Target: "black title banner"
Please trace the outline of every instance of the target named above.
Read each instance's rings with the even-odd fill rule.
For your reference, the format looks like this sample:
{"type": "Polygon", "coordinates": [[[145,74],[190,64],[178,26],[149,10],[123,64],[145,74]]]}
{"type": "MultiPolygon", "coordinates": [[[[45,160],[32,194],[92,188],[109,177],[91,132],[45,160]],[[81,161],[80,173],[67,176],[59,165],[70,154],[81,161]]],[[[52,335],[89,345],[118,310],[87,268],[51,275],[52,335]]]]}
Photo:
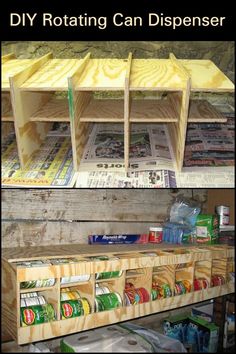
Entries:
{"type": "Polygon", "coordinates": [[[189,40],[205,39],[210,40],[231,40],[233,33],[233,20],[232,16],[233,12],[229,5],[222,7],[210,2],[200,0],[194,3],[182,1],[174,4],[170,1],[154,0],[138,1],[120,0],[108,2],[104,0],[98,2],[86,1],[74,1],[70,5],[67,1],[58,0],[45,1],[11,0],[1,11],[1,34],[3,40],[26,40],[30,39],[39,40],[119,40],[176,40],[180,39],[189,40]]]}

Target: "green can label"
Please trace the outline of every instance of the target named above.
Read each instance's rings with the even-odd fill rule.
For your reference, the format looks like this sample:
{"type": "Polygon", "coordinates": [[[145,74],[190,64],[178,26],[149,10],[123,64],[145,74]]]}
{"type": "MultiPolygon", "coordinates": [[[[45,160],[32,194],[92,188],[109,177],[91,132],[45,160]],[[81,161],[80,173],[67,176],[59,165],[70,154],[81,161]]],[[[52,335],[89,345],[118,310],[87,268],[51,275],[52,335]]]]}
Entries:
{"type": "Polygon", "coordinates": [[[62,301],[61,304],[61,315],[63,319],[76,317],[81,316],[84,314],[83,308],[81,302],[78,300],[69,300],[67,301],[62,301]]]}

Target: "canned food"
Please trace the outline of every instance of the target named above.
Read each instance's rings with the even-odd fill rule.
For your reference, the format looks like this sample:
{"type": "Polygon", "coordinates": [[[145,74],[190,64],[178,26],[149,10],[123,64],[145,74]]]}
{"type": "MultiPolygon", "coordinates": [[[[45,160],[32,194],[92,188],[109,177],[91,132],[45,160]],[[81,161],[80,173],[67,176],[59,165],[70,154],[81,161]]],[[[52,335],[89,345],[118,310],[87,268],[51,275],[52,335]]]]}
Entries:
{"type": "Polygon", "coordinates": [[[85,298],[81,298],[80,301],[82,305],[84,313],[84,315],[88,315],[91,311],[91,307],[87,299],[85,298]]]}
{"type": "Polygon", "coordinates": [[[105,294],[99,295],[95,297],[97,301],[96,308],[97,312],[108,310],[110,310],[121,306],[122,304],[121,298],[119,294],[117,293],[108,293],[110,294],[105,294]]]}
{"type": "Polygon", "coordinates": [[[61,301],[74,300],[76,300],[80,299],[80,295],[78,291],[69,291],[65,292],[61,292],[61,296],[60,297],[61,301]]]}
{"type": "Polygon", "coordinates": [[[53,278],[49,279],[34,280],[22,282],[20,284],[20,288],[23,289],[36,288],[45,287],[49,287],[54,285],[55,283],[55,279],[53,278]]]}
{"type": "Polygon", "coordinates": [[[62,301],[61,304],[61,315],[62,319],[72,318],[74,317],[83,316],[84,314],[83,307],[80,301],[81,300],[69,300],[65,301],[62,301]]]}
{"type": "Polygon", "coordinates": [[[149,232],[149,242],[154,243],[161,243],[163,238],[163,228],[161,227],[150,227],[149,232]]]}
{"type": "Polygon", "coordinates": [[[21,322],[22,326],[27,326],[32,325],[39,324],[51,321],[55,319],[55,314],[53,306],[50,304],[47,304],[43,305],[38,305],[26,307],[22,307],[20,310],[21,318],[21,322]]]}
{"type": "Polygon", "coordinates": [[[95,293],[96,295],[100,295],[110,293],[110,292],[109,288],[104,286],[105,287],[99,286],[96,285],[95,289],[95,293]]]}
{"type": "Polygon", "coordinates": [[[61,284],[71,283],[76,282],[84,282],[89,280],[90,279],[90,275],[77,275],[79,276],[63,277],[61,279],[61,284]]]}
{"type": "Polygon", "coordinates": [[[224,225],[229,225],[229,207],[227,206],[219,205],[221,206],[216,206],[216,211],[219,216],[219,223],[221,226],[224,225]]]}
{"type": "Polygon", "coordinates": [[[96,280],[104,279],[108,279],[112,278],[119,277],[122,275],[122,271],[113,271],[109,272],[106,272],[98,273],[97,272],[95,276],[96,280]]]}

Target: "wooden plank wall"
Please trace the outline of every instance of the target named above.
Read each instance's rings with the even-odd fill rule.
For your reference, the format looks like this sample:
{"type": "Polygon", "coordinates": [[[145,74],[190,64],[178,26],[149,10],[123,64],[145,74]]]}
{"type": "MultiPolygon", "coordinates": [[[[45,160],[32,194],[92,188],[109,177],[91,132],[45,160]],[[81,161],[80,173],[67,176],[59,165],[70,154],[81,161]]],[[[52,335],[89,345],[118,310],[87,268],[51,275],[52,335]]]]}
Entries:
{"type": "Polygon", "coordinates": [[[163,222],[167,217],[169,208],[177,196],[192,197],[200,202],[204,211],[206,211],[207,193],[206,189],[186,189],[126,190],[107,189],[99,190],[66,190],[6,189],[2,191],[2,247],[9,247],[43,245],[65,244],[70,243],[87,243],[87,237],[89,234],[130,233],[148,233],[149,227],[154,226],[159,222],[163,222]]]}

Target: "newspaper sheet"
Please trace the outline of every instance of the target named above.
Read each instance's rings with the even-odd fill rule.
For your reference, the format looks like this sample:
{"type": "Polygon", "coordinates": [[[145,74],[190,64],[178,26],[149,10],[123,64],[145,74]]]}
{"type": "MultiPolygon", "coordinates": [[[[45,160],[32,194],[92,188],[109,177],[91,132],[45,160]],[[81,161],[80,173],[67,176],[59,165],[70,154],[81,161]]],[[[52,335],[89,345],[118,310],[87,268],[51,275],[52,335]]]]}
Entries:
{"type": "Polygon", "coordinates": [[[226,112],[222,112],[228,119],[226,123],[202,123],[196,124],[192,123],[188,124],[184,162],[184,167],[191,167],[189,168],[198,167],[221,166],[234,166],[235,162],[234,153],[235,155],[235,122],[233,109],[228,105],[226,106],[218,106],[226,112]]]}
{"type": "Polygon", "coordinates": [[[210,168],[204,167],[201,169],[198,168],[194,171],[189,171],[189,169],[183,169],[183,172],[176,172],[176,183],[178,188],[235,188],[235,179],[234,166],[230,167],[216,167],[210,168]]]}
{"type": "MultiPolygon", "coordinates": [[[[130,170],[136,171],[155,170],[174,170],[175,163],[169,142],[168,134],[165,125],[161,124],[155,125],[133,124],[130,139],[130,149],[129,153],[130,159],[130,170]]],[[[80,166],[79,171],[111,171],[124,172],[124,126],[121,124],[95,124],[89,138],[83,154],[80,166]]]]}
{"type": "Polygon", "coordinates": [[[18,187],[72,187],[75,183],[77,176],[73,169],[71,142],[71,137],[58,135],[52,136],[48,135],[38,151],[33,156],[27,164],[24,170],[20,169],[20,165],[17,150],[16,142],[14,134],[10,134],[2,144],[2,186],[7,187],[13,186],[18,187]]]}
{"type": "Polygon", "coordinates": [[[79,172],[77,181],[76,188],[175,188],[176,186],[175,176],[175,172],[166,170],[152,170],[150,171],[139,171],[131,172],[127,174],[127,176],[125,172],[115,172],[101,171],[79,172]]]}

